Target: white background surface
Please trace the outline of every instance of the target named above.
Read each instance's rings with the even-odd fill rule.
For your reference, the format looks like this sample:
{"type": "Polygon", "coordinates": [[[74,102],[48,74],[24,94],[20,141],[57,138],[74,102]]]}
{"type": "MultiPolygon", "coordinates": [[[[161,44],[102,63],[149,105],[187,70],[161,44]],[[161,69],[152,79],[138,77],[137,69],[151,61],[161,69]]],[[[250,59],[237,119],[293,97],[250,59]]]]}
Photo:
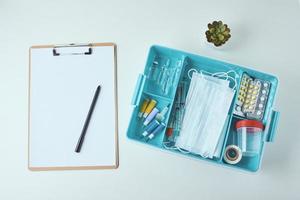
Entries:
{"type": "Polygon", "coordinates": [[[299,199],[300,171],[299,95],[300,75],[299,45],[300,41],[300,8],[298,0],[266,1],[197,1],[140,1],[79,1],[74,0],[46,1],[22,1],[0,0],[0,133],[1,137],[0,144],[0,199],[20,199],[27,200],[44,199],[48,200],[63,199],[157,199],[299,199]],[[143,70],[149,47],[153,44],[160,44],[247,66],[277,75],[281,81],[276,105],[282,114],[275,143],[267,145],[261,171],[256,174],[249,174],[212,165],[206,162],[199,162],[175,155],[162,152],[128,140],[125,135],[131,111],[130,101],[138,73],[143,70]],[[120,156],[120,165],[119,170],[32,172],[27,170],[27,125],[28,47],[34,44],[45,44],[79,42],[105,42],[108,41],[116,42],[118,46],[119,122],[120,156]],[[218,49],[206,44],[204,33],[207,23],[215,19],[222,19],[232,28],[232,39],[222,48],[218,49]]]}

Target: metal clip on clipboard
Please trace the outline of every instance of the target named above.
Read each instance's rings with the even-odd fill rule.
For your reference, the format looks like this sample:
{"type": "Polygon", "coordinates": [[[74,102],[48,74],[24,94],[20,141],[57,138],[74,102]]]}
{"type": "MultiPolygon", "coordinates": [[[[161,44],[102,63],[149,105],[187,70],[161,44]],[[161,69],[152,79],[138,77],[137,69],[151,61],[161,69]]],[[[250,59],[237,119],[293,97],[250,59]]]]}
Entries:
{"type": "Polygon", "coordinates": [[[74,55],[91,55],[93,51],[92,50],[92,44],[78,44],[70,43],[72,44],[64,45],[58,45],[54,46],[53,51],[53,56],[57,56],[74,55]]]}

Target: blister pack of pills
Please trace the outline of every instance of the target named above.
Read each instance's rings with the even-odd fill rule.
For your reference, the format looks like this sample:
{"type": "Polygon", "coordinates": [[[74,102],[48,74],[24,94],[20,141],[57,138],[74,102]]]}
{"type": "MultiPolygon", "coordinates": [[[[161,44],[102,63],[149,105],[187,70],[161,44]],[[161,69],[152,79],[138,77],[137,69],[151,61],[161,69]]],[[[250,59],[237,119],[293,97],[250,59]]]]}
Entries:
{"type": "Polygon", "coordinates": [[[244,73],[242,77],[237,99],[234,110],[234,114],[243,117],[250,119],[262,120],[264,115],[265,108],[267,103],[268,96],[270,88],[270,82],[259,79],[256,79],[251,77],[246,73],[244,73]]]}

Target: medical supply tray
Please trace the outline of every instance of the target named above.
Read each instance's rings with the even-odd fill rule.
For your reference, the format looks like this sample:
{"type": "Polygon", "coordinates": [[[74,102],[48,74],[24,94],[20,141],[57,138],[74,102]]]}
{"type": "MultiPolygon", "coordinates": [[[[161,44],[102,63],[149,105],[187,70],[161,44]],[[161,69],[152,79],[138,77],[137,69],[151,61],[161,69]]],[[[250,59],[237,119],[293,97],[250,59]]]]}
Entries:
{"type": "MultiPolygon", "coordinates": [[[[275,136],[279,116],[279,112],[274,110],[273,107],[278,84],[278,80],[275,76],[251,69],[205,57],[184,52],[160,46],[154,45],[150,49],[144,72],[145,73],[139,75],[132,101],[134,108],[127,132],[127,137],[130,139],[159,148],[164,150],[169,151],[200,160],[204,160],[221,165],[253,172],[257,171],[260,167],[264,149],[266,143],[272,142],[275,136]],[[225,72],[233,70],[237,73],[237,82],[235,94],[228,114],[228,119],[223,129],[225,135],[220,157],[211,159],[202,157],[193,153],[185,154],[175,149],[166,149],[163,143],[167,141],[166,131],[166,127],[152,139],[148,141],[141,138],[141,134],[144,130],[143,124],[138,115],[142,102],[146,99],[155,99],[159,108],[170,106],[164,120],[165,125],[169,123],[170,118],[178,85],[182,81],[190,81],[188,77],[188,71],[193,68],[200,72],[202,70],[210,73],[225,72]],[[226,163],[223,158],[226,146],[230,145],[233,143],[236,132],[235,126],[236,122],[245,118],[234,114],[234,108],[240,86],[242,74],[245,73],[259,79],[268,81],[271,84],[269,94],[265,108],[263,117],[261,121],[265,127],[263,133],[263,140],[259,155],[252,157],[243,157],[240,162],[234,165],[226,163]],[[150,68],[153,67],[154,62],[157,57],[163,58],[167,58],[171,61],[166,67],[172,68],[178,67],[180,75],[173,74],[174,78],[173,83],[168,92],[163,92],[151,79],[150,68]]],[[[162,69],[161,63],[154,63],[158,64],[157,69],[162,69]]],[[[231,83],[229,87],[233,87],[231,83]]]]}

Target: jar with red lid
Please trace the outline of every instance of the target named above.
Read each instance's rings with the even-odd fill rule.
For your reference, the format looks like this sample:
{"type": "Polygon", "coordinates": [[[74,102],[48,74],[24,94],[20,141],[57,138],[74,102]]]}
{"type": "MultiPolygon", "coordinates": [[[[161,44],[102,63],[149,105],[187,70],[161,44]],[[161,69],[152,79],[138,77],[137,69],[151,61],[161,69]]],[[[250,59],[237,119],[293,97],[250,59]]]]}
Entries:
{"type": "Polygon", "coordinates": [[[241,120],[236,123],[237,133],[237,144],[238,146],[242,151],[243,156],[255,156],[259,155],[261,147],[263,134],[263,125],[260,121],[252,120],[241,120]]]}

